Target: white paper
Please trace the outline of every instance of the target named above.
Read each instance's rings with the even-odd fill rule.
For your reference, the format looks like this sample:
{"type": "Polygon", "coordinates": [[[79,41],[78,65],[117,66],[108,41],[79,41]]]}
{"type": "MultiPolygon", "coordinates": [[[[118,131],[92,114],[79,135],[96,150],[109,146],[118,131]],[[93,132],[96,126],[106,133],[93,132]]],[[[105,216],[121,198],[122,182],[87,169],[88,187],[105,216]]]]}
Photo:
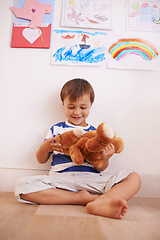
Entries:
{"type": "Polygon", "coordinates": [[[106,44],[107,38],[107,34],[103,32],[98,32],[78,31],[56,30],[54,30],[53,33],[52,51],[52,55],[51,64],[56,64],[75,65],[82,66],[80,65],[87,66],[105,66],[106,68],[106,62],[107,48],[106,44]]]}
{"type": "Polygon", "coordinates": [[[159,32],[160,30],[160,0],[145,0],[147,1],[141,0],[127,0],[127,29],[130,30],[150,31],[155,31],[159,32]]]}
{"type": "Polygon", "coordinates": [[[147,70],[160,71],[160,46],[159,44],[160,40],[160,36],[157,38],[153,37],[149,34],[133,36],[128,34],[124,36],[125,35],[116,34],[112,34],[109,40],[110,46],[108,50],[108,67],[110,68],[125,69],[138,69],[147,70]]]}
{"type": "Polygon", "coordinates": [[[73,27],[94,28],[99,29],[111,29],[112,27],[112,0],[63,0],[62,15],[62,19],[61,24],[62,26],[73,27]]]}

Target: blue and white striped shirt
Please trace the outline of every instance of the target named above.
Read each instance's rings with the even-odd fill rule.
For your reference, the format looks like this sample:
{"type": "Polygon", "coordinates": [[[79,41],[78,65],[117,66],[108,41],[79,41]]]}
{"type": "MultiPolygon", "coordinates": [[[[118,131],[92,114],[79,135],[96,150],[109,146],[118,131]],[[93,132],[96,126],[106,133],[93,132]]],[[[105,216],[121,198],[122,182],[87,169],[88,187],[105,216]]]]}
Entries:
{"type": "MultiPolygon", "coordinates": [[[[97,173],[92,164],[91,164],[85,160],[84,159],[84,163],[80,166],[79,166],[72,162],[71,157],[59,152],[55,151],[51,153],[52,155],[52,162],[51,164],[53,173],[54,172],[69,172],[78,171],[82,172],[86,171],[89,172],[93,172],[97,173]]],[[[54,137],[68,131],[73,130],[77,126],[70,124],[70,123],[66,121],[67,122],[60,122],[54,125],[50,128],[45,140],[49,138],[54,137]]],[[[80,128],[81,128],[86,132],[90,130],[95,130],[96,128],[91,125],[86,126],[88,127],[84,127],[78,126],[80,128]]]]}

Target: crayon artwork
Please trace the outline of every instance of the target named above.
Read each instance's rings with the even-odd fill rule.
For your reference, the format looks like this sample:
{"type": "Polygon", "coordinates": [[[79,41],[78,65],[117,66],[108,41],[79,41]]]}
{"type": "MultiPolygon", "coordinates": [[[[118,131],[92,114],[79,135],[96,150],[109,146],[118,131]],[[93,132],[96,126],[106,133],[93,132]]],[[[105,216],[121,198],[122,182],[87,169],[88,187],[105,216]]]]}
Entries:
{"type": "Polygon", "coordinates": [[[81,27],[85,28],[104,29],[111,29],[112,27],[112,0],[63,0],[62,13],[61,25],[67,27],[81,27]]]}
{"type": "Polygon", "coordinates": [[[127,69],[138,69],[156,71],[160,71],[160,48],[158,43],[160,39],[156,39],[149,36],[147,38],[131,37],[119,38],[115,41],[116,36],[112,36],[112,39],[110,39],[110,42],[113,42],[109,45],[108,52],[108,67],[110,68],[127,69]]]}
{"type": "Polygon", "coordinates": [[[158,0],[128,0],[127,3],[128,4],[127,8],[127,26],[128,30],[132,30],[151,31],[155,31],[159,32],[160,30],[160,1],[158,0]]]}
{"type": "Polygon", "coordinates": [[[131,39],[120,39],[109,48],[109,52],[114,59],[119,60],[127,55],[132,54],[134,54],[141,57],[143,59],[149,61],[156,58],[158,55],[158,51],[154,46],[154,45],[150,43],[145,40],[133,38],[129,38],[131,39]]]}
{"type": "Polygon", "coordinates": [[[106,33],[102,32],[98,32],[78,31],[56,30],[54,30],[53,33],[52,52],[52,56],[51,63],[54,64],[76,65],[98,66],[102,66],[106,65],[106,57],[107,53],[106,40],[106,33]]]}

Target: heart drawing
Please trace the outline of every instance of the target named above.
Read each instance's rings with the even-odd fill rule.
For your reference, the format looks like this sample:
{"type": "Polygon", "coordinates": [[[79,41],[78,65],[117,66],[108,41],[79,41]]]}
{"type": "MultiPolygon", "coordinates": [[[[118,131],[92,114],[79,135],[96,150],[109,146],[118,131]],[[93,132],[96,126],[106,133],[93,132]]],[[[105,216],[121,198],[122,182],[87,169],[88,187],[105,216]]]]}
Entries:
{"type": "Polygon", "coordinates": [[[33,29],[29,28],[25,28],[22,33],[22,34],[26,40],[30,42],[32,44],[41,36],[42,32],[39,28],[33,29]]]}

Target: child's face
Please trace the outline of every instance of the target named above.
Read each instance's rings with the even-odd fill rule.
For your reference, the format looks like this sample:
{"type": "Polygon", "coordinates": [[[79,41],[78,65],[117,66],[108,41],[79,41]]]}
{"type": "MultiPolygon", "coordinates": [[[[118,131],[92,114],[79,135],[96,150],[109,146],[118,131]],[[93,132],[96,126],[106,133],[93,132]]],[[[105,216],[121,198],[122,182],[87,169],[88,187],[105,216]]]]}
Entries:
{"type": "Polygon", "coordinates": [[[86,119],[88,117],[90,110],[90,109],[92,105],[90,99],[90,95],[88,94],[86,94],[84,95],[76,100],[77,101],[70,101],[68,97],[64,99],[63,104],[64,109],[67,119],[68,117],[68,122],[74,125],[79,126],[85,127],[87,126],[86,119]]]}

